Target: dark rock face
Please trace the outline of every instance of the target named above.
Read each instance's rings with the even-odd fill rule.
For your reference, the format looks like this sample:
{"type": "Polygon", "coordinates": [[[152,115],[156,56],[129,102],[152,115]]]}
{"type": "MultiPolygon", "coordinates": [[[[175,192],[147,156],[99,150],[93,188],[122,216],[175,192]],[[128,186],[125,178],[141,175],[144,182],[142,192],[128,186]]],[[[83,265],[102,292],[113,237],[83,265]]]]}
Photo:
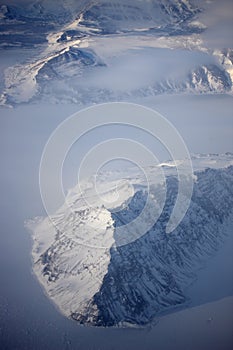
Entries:
{"type": "MultiPolygon", "coordinates": [[[[224,223],[231,213],[233,202],[233,166],[226,169],[215,170],[211,169],[198,173],[190,207],[184,219],[175,231],[167,236],[165,232],[166,223],[173,206],[177,191],[177,182],[173,177],[167,178],[168,191],[166,205],[160,218],[154,227],[143,237],[128,245],[111,249],[111,258],[107,273],[104,278],[102,285],[99,291],[82,314],[72,314],[72,318],[82,323],[89,323],[99,326],[112,326],[124,323],[143,325],[148,324],[158,313],[187,302],[184,290],[194,278],[196,269],[204,262],[207,257],[212,255],[224,238],[224,223]],[[98,308],[98,315],[88,322],[93,309],[98,308]]],[[[121,225],[127,216],[131,218],[137,215],[146,196],[137,193],[128,208],[117,214],[113,214],[116,225],[121,225]]]]}

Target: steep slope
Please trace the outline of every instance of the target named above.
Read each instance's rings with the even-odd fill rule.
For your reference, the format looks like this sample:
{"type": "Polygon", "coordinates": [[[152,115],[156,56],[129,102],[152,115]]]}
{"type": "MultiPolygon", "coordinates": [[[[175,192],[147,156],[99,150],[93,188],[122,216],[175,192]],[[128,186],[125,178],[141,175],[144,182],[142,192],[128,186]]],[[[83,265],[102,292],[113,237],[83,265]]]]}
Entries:
{"type": "MultiPolygon", "coordinates": [[[[172,178],[168,180],[168,199],[164,211],[157,224],[145,237],[127,246],[111,250],[111,261],[101,289],[95,296],[92,304],[99,310],[98,316],[93,324],[108,326],[124,323],[141,324],[147,324],[160,312],[186,302],[185,287],[194,279],[194,274],[202,262],[217,249],[219,244],[224,237],[224,221],[228,216],[233,203],[231,186],[233,179],[233,167],[225,171],[208,170],[199,174],[192,199],[192,203],[183,221],[176,231],[167,237],[165,233],[165,224],[173,203],[176,186],[172,178]]],[[[88,321],[87,316],[92,308],[89,306],[84,315],[71,315],[76,319],[83,322],[88,321]]],[[[123,211],[115,220],[116,224],[122,221],[123,211]]],[[[135,206],[130,206],[129,210],[136,210],[135,206]]]]}
{"type": "MultiPolygon", "coordinates": [[[[159,313],[189,302],[184,290],[193,281],[198,270],[203,264],[218,248],[225,237],[227,224],[232,223],[233,187],[232,155],[223,156],[195,157],[194,162],[198,169],[191,204],[185,217],[175,231],[168,235],[164,231],[175,201],[177,190],[177,181],[172,168],[167,166],[167,198],[162,214],[159,219],[145,235],[133,242],[124,246],[117,246],[115,231],[118,226],[124,225],[139,215],[143,208],[147,199],[147,193],[143,183],[139,186],[141,179],[134,174],[132,180],[135,190],[124,196],[122,204],[118,203],[118,211],[105,208],[97,198],[92,199],[92,208],[86,207],[76,191],[70,192],[69,203],[73,202],[75,210],[71,213],[61,209],[54,217],[57,229],[51,225],[47,219],[28,224],[33,232],[34,242],[33,251],[34,271],[49,296],[59,307],[64,314],[82,323],[96,326],[133,325],[144,325],[150,323],[159,313]],[[215,169],[207,168],[212,163],[215,169]]],[[[155,201],[160,202],[161,185],[154,186],[155,201]]],[[[120,189],[124,194],[126,189],[123,184],[120,189]]],[[[151,172],[156,174],[156,168],[151,172]]]]}

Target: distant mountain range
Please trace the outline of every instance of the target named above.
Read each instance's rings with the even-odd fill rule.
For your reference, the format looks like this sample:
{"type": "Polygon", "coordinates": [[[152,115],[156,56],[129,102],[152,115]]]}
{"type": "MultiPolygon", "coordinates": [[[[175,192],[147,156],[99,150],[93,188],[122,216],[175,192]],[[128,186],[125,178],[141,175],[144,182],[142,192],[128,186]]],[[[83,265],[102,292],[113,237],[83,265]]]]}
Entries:
{"type": "MultiPolygon", "coordinates": [[[[24,2],[5,4],[0,5],[0,42],[1,50],[6,50],[12,48],[22,50],[30,50],[30,58],[5,70],[5,79],[0,101],[2,105],[14,105],[20,103],[40,101],[45,100],[51,102],[70,102],[82,105],[108,101],[127,100],[145,96],[152,96],[165,93],[232,93],[232,72],[233,52],[231,48],[210,48],[203,42],[202,35],[207,28],[199,19],[204,10],[199,1],[177,0],[164,0],[138,1],[128,0],[108,1],[104,0],[90,1],[58,1],[54,2],[41,0],[31,2],[25,6],[24,2]],[[114,81],[106,86],[99,77],[107,77],[118,58],[127,57],[130,63],[132,52],[137,54],[141,52],[147,55],[146,48],[152,49],[148,56],[154,58],[155,65],[151,60],[151,79],[147,83],[126,89],[119,86],[115,87],[114,81]],[[184,70],[182,77],[178,74],[166,74],[166,67],[172,66],[172,71],[176,73],[176,67],[182,68],[184,60],[176,56],[176,51],[187,53],[203,55],[203,59],[185,56],[186,62],[192,62],[184,70]],[[166,56],[171,59],[164,62],[164,76],[157,77],[153,70],[153,66],[162,65],[158,50],[167,50],[166,56]],[[89,80],[89,75],[97,76],[95,84],[89,80]]],[[[143,64],[143,61],[135,66],[135,77],[143,64]]],[[[144,69],[150,69],[146,62],[144,69]]]]}

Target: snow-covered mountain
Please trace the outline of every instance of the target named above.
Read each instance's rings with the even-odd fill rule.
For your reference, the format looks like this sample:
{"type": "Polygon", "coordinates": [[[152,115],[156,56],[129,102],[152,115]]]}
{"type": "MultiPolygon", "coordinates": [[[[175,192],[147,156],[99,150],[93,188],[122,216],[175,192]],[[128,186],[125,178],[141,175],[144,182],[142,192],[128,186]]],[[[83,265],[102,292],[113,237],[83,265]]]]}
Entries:
{"type": "Polygon", "coordinates": [[[4,86],[0,99],[1,105],[13,105],[31,101],[68,102],[77,103],[82,105],[108,101],[124,100],[166,93],[232,93],[232,48],[211,49],[204,43],[202,35],[207,27],[198,19],[204,10],[199,1],[175,0],[127,1],[119,0],[109,1],[105,0],[87,1],[59,1],[55,3],[39,0],[26,5],[22,3],[13,2],[6,5],[1,5],[0,25],[1,29],[0,39],[2,50],[18,47],[22,50],[30,50],[30,58],[7,68],[4,73],[4,86]],[[129,87],[124,80],[133,82],[129,87]],[[151,79],[145,80],[146,75],[151,79]]]}
{"type": "MultiPolygon", "coordinates": [[[[177,190],[177,179],[171,161],[161,164],[166,174],[167,189],[166,202],[159,220],[142,237],[124,246],[117,245],[116,228],[129,223],[141,213],[147,199],[147,189],[144,179],[134,168],[126,172],[108,172],[100,174],[100,194],[102,199],[93,194],[92,181],[85,183],[85,193],[91,206],[86,205],[84,193],[80,194],[77,187],[70,191],[66,200],[72,207],[73,211],[67,211],[66,206],[59,209],[53,216],[54,227],[49,219],[37,218],[26,223],[33,233],[33,252],[34,272],[48,295],[64,314],[82,324],[88,324],[96,326],[137,325],[144,325],[152,322],[154,318],[164,312],[189,302],[185,289],[194,281],[197,272],[219,247],[226,237],[229,223],[232,224],[233,186],[233,155],[229,153],[224,155],[198,155],[192,158],[195,171],[195,184],[190,206],[183,220],[171,234],[166,234],[165,229],[176,198],[177,190]],[[110,200],[118,184],[119,198],[115,206],[107,208],[102,203],[103,198],[110,200]]],[[[149,170],[153,191],[150,195],[151,209],[149,216],[153,216],[153,202],[159,204],[165,183],[156,183],[157,166],[151,166],[149,170]]]]}
{"type": "MultiPolygon", "coordinates": [[[[20,29],[26,31],[26,38],[29,38],[30,33],[41,38],[41,43],[44,34],[68,24],[73,22],[80,25],[80,28],[75,28],[67,34],[73,36],[78,33],[81,27],[86,28],[90,28],[92,33],[98,32],[104,34],[112,34],[125,31],[128,32],[143,29],[169,32],[180,31],[183,29],[187,30],[187,26],[190,21],[200,9],[194,5],[194,1],[186,0],[152,0],[148,1],[136,0],[129,0],[125,1],[121,0],[83,0],[79,1],[67,0],[61,0],[54,2],[43,0],[31,1],[33,2],[24,1],[0,4],[1,24],[6,26],[1,34],[10,35],[9,30],[11,34],[7,39],[13,39],[12,35],[18,34],[18,43],[26,43],[25,37],[20,33],[14,33],[14,29],[20,29]]],[[[191,26],[191,30],[197,30],[195,26],[191,26]]],[[[16,44],[17,40],[13,40],[12,44],[16,44]]]]}

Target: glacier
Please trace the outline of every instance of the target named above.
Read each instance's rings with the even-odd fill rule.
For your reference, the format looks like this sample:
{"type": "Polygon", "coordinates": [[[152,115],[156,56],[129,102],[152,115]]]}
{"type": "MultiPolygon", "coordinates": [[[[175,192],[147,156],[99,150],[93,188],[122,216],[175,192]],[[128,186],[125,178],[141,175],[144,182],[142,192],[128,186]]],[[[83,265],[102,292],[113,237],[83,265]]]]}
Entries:
{"type": "MultiPolygon", "coordinates": [[[[166,234],[165,228],[177,195],[177,181],[173,161],[161,164],[165,171],[167,192],[165,205],[159,219],[146,234],[127,245],[116,246],[115,228],[130,222],[141,213],[147,199],[147,193],[144,180],[134,167],[126,173],[114,172],[102,173],[102,193],[109,199],[114,196],[112,183],[122,181],[118,188],[124,195],[119,197],[122,201],[116,203],[117,209],[112,207],[106,208],[98,197],[91,198],[91,187],[88,181],[86,185],[87,193],[92,207],[88,206],[76,187],[67,194],[67,201],[72,206],[73,212],[65,210],[66,206],[62,207],[54,214],[52,221],[48,218],[36,218],[27,222],[27,226],[33,234],[33,270],[48,296],[63,314],[81,324],[104,327],[123,326],[143,326],[153,323],[154,318],[174,309],[188,307],[190,300],[186,291],[188,286],[193,283],[200,268],[219,248],[226,238],[229,231],[229,224],[232,224],[232,207],[233,155],[229,153],[224,155],[197,155],[192,158],[195,174],[195,183],[191,204],[183,220],[172,233],[166,234]],[[129,181],[133,187],[134,192],[127,190],[129,181]]],[[[156,166],[150,166],[150,180],[154,185],[153,198],[159,203],[164,184],[156,182],[156,166]]]]}

